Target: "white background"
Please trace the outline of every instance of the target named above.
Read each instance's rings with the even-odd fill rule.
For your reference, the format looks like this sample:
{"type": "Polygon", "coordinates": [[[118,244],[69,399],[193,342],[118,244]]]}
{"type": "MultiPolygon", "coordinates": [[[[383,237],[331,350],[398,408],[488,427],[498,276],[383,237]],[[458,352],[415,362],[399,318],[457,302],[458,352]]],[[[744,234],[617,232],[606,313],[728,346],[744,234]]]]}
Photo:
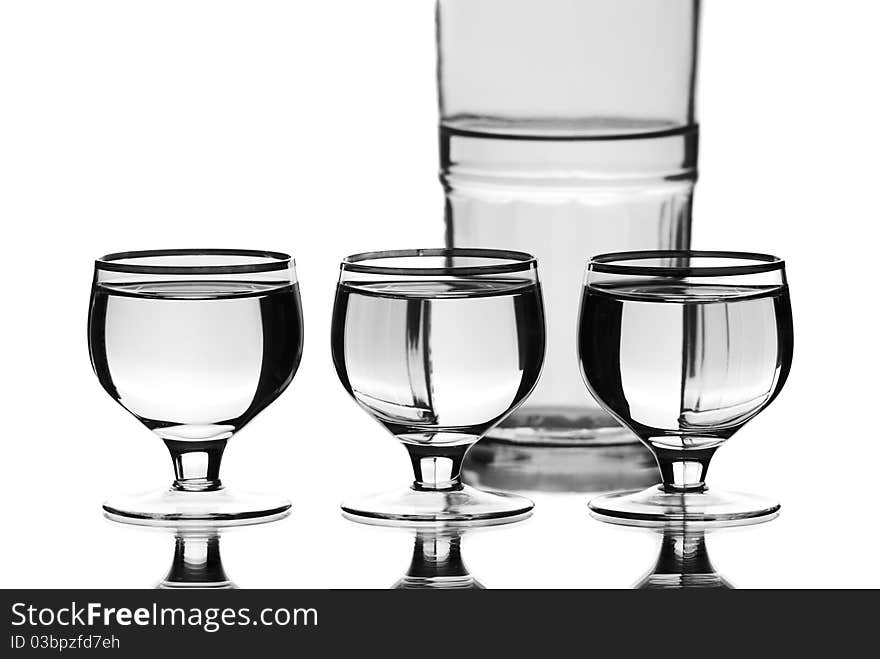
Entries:
{"type": "MultiPolygon", "coordinates": [[[[0,5],[0,218],[4,248],[0,378],[3,423],[1,585],[5,587],[151,587],[171,563],[172,540],[166,533],[113,525],[102,518],[99,504],[110,494],[153,489],[171,481],[166,448],[103,392],[89,366],[85,330],[93,258],[111,251],[165,247],[230,246],[289,251],[296,256],[307,324],[303,364],[290,389],[229,444],[223,480],[246,489],[280,491],[294,500],[294,515],[281,523],[232,531],[222,541],[226,569],[241,587],[388,587],[406,570],[411,548],[407,532],[352,525],[337,514],[340,498],[409,482],[406,453],[345,395],[330,362],[329,325],[338,261],[362,250],[440,245],[442,198],[437,179],[432,1],[422,0],[225,1],[221,0],[4,0],[0,5]]],[[[778,496],[784,513],[772,524],[716,534],[708,541],[715,566],[738,587],[877,587],[880,443],[872,418],[878,404],[876,299],[880,101],[880,4],[864,0],[707,0],[703,20],[699,108],[702,136],[695,216],[694,247],[767,251],[787,258],[797,342],[792,374],[780,398],[718,453],[709,476],[713,485],[778,496]]],[[[586,516],[586,496],[537,497],[536,515],[522,526],[475,533],[464,541],[464,559],[486,587],[628,587],[653,564],[658,540],[648,532],[606,526],[586,516]]]]}

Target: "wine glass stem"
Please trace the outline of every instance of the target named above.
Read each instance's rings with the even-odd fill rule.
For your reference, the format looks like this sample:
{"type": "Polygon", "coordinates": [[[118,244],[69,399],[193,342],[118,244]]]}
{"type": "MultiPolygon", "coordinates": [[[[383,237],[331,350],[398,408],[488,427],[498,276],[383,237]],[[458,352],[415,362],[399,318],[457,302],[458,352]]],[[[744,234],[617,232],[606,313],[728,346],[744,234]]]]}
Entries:
{"type": "Polygon", "coordinates": [[[175,480],[172,486],[174,490],[191,492],[214,491],[223,488],[219,476],[219,470],[223,452],[226,446],[227,439],[204,441],[179,441],[166,439],[165,442],[171,455],[175,473],[175,480]]]}
{"type": "Polygon", "coordinates": [[[682,492],[687,491],[698,492],[706,489],[705,481],[710,461],[717,447],[695,450],[679,450],[653,447],[653,450],[660,470],[664,490],[668,492],[682,492]]]}
{"type": "Polygon", "coordinates": [[[460,490],[463,486],[461,479],[461,471],[463,460],[471,444],[440,447],[409,444],[405,444],[413,466],[414,475],[413,490],[460,490]]]}

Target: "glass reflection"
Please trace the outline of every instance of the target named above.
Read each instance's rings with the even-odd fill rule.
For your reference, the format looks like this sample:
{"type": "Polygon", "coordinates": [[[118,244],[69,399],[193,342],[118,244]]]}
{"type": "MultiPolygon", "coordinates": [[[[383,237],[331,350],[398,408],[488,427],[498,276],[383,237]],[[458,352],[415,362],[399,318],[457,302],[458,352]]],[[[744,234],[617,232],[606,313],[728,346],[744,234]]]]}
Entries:
{"type": "Polygon", "coordinates": [[[710,561],[706,545],[706,527],[695,527],[691,525],[664,527],[658,558],[653,568],[633,588],[638,589],[734,589],[733,585],[717,572],[710,561]]]}
{"type": "Polygon", "coordinates": [[[104,517],[111,523],[138,529],[142,531],[167,533],[173,537],[174,547],[171,565],[164,578],[155,585],[155,589],[238,589],[237,585],[229,579],[222,561],[220,543],[221,535],[229,530],[239,532],[246,527],[261,526],[275,523],[289,516],[289,511],[274,517],[257,517],[245,520],[233,519],[214,521],[174,521],[157,519],[145,524],[141,521],[105,512],[104,517]]]}
{"type": "Polygon", "coordinates": [[[220,550],[220,528],[190,529],[179,528],[174,530],[174,553],[171,566],[166,576],[155,588],[160,589],[233,589],[238,587],[228,578],[223,565],[220,550]]]}
{"type": "Polygon", "coordinates": [[[393,585],[391,589],[482,589],[486,588],[471,576],[461,556],[461,546],[462,530],[448,529],[415,531],[411,563],[405,575],[393,585]]]}

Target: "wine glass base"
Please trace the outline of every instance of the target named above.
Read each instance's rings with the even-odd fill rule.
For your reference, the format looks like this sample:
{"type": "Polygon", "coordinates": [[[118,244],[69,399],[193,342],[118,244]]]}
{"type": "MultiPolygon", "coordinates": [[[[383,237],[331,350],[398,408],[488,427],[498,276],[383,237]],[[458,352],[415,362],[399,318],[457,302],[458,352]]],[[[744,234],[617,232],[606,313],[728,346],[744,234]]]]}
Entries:
{"type": "Polygon", "coordinates": [[[190,492],[167,489],[140,495],[114,497],[103,504],[104,515],[113,521],[137,525],[185,528],[193,528],[203,526],[224,527],[266,523],[288,516],[291,505],[287,499],[278,496],[240,492],[223,488],[218,490],[198,492],[190,492]]]}
{"type": "Polygon", "coordinates": [[[736,526],[759,523],[775,518],[780,510],[779,502],[761,496],[711,489],[700,492],[666,492],[659,484],[643,490],[619,492],[603,495],[591,500],[588,505],[594,516],[603,521],[630,526],[661,527],[683,523],[716,527],[736,526]]]}
{"type": "Polygon", "coordinates": [[[365,524],[411,527],[449,527],[487,526],[512,523],[530,517],[534,505],[531,500],[516,495],[481,491],[464,484],[461,489],[440,491],[407,489],[361,497],[344,502],[341,507],[345,518],[365,524]]]}

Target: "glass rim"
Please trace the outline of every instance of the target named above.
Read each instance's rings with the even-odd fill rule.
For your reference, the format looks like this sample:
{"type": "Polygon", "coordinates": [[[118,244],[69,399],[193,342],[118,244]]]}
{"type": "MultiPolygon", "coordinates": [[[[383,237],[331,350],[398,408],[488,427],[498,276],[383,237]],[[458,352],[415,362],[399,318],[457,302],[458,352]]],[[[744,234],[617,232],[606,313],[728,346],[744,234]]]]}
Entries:
{"type": "Polygon", "coordinates": [[[607,253],[594,256],[589,260],[588,269],[594,272],[606,274],[649,276],[706,277],[733,276],[763,273],[784,270],[785,264],[783,259],[769,254],[750,252],[710,250],[645,250],[607,253]],[[737,260],[753,262],[747,264],[723,266],[724,265],[698,266],[627,265],[621,262],[663,258],[691,258],[693,257],[737,260]]]}
{"type": "Polygon", "coordinates": [[[202,275],[212,275],[258,273],[284,270],[295,263],[290,255],[282,252],[240,249],[204,248],[174,249],[140,250],[111,253],[96,259],[94,267],[98,270],[137,274],[202,275]],[[183,265],[179,264],[165,265],[158,264],[142,265],[131,263],[120,263],[119,261],[147,258],[176,256],[208,256],[251,257],[255,259],[265,259],[265,262],[209,265],[183,265]]]}
{"type": "Polygon", "coordinates": [[[529,253],[509,250],[472,248],[429,248],[425,249],[408,249],[362,252],[345,257],[340,266],[341,270],[355,273],[414,276],[459,275],[463,276],[474,275],[497,274],[527,271],[537,267],[537,259],[529,253]],[[496,264],[431,267],[368,265],[362,261],[374,260],[421,257],[468,257],[490,259],[496,259],[500,262],[496,264]]]}

